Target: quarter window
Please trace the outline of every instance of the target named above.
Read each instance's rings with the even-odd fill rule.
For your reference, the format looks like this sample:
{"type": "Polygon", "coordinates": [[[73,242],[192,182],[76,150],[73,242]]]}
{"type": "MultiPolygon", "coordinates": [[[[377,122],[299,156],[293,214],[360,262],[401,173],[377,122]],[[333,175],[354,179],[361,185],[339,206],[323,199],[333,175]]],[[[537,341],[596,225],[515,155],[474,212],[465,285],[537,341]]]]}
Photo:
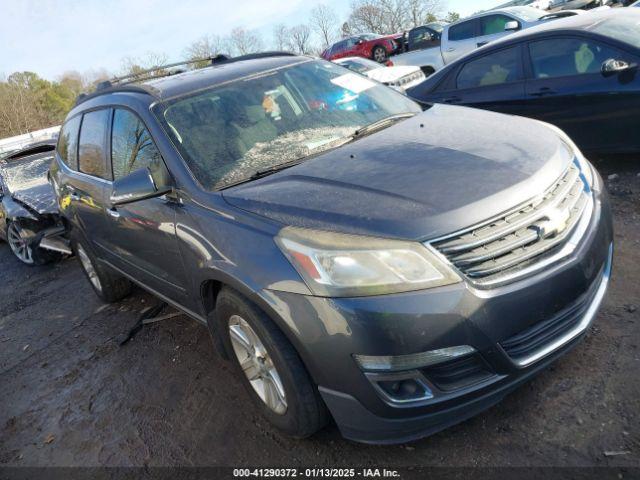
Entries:
{"type": "Polygon", "coordinates": [[[105,140],[109,114],[109,110],[104,109],[84,114],[81,127],[79,145],[79,170],[86,174],[106,179],[108,178],[107,171],[105,167],[105,140]]]}
{"type": "Polygon", "coordinates": [[[529,45],[533,69],[535,78],[550,78],[586,74],[599,73],[603,62],[611,58],[622,60],[629,56],[616,49],[588,39],[576,38],[557,38],[533,42],[529,45]]]}
{"type": "Polygon", "coordinates": [[[78,135],[81,116],[78,115],[65,123],[61,130],[60,135],[56,149],[62,161],[69,167],[75,170],[78,168],[77,163],[78,141],[78,135]]]}
{"type": "Polygon", "coordinates": [[[450,27],[448,34],[448,39],[452,41],[459,41],[471,38],[475,36],[475,20],[471,21],[464,22],[450,27]]]}
{"type": "Polygon", "coordinates": [[[513,47],[483,56],[466,64],[462,69],[457,79],[457,88],[462,89],[473,88],[494,85],[503,84],[523,79],[520,70],[520,51],[519,47],[513,47]]]}
{"type": "Polygon", "coordinates": [[[113,172],[113,178],[117,180],[141,168],[149,168],[151,172],[156,171],[162,160],[160,155],[148,131],[138,117],[133,113],[124,109],[115,109],[113,120],[111,155],[113,172]]]}

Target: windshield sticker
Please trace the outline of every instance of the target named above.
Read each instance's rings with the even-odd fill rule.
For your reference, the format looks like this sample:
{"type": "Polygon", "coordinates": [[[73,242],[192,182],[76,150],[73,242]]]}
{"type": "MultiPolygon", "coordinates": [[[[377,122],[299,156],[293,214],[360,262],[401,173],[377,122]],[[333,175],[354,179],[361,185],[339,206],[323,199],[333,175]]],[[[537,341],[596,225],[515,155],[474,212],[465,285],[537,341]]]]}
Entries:
{"type": "Polygon", "coordinates": [[[332,79],[330,81],[334,84],[357,94],[365,91],[371,88],[376,86],[376,83],[363,76],[353,73],[348,73],[332,79]]]}

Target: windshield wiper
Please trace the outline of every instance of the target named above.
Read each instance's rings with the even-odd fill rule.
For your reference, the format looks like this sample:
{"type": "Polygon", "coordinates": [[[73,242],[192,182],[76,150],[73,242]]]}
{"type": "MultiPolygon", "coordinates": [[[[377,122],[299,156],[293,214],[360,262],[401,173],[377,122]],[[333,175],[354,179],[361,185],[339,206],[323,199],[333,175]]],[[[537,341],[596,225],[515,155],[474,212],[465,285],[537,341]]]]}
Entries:
{"type": "Polygon", "coordinates": [[[393,115],[383,118],[363,127],[362,127],[355,131],[354,137],[360,137],[368,134],[385,127],[389,126],[397,121],[415,116],[417,112],[407,112],[393,115]]]}

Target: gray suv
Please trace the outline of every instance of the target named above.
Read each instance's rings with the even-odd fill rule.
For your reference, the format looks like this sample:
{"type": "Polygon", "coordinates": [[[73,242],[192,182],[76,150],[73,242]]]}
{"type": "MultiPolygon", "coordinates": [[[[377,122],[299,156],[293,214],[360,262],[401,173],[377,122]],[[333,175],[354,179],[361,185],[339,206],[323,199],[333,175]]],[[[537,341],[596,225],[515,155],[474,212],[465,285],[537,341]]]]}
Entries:
{"type": "Polygon", "coordinates": [[[136,283],[207,326],[222,355],[232,361],[256,406],[278,429],[300,438],[316,432],[331,415],[345,437],[364,442],[385,443],[406,441],[432,433],[481,412],[575,345],[587,330],[606,291],[612,263],[612,218],[602,180],[567,135],[542,122],[459,107],[436,105],[423,111],[416,103],[389,88],[326,61],[280,54],[231,59],[215,66],[132,85],[113,85],[80,100],[64,123],[50,175],[75,252],[95,292],[106,301],[117,301],[136,283]]]}

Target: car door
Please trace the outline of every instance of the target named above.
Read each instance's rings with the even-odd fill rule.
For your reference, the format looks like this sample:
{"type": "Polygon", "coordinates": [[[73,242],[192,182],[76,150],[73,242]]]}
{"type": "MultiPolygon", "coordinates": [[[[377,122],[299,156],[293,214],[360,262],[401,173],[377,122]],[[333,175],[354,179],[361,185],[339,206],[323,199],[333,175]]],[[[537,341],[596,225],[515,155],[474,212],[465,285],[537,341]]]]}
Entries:
{"type": "Polygon", "coordinates": [[[639,62],[632,54],[597,39],[586,36],[565,36],[548,38],[530,42],[528,48],[530,59],[526,88],[527,98],[522,114],[554,124],[566,131],[581,148],[587,150],[623,150],[633,142],[630,133],[637,130],[637,119],[640,114],[640,80],[636,69],[630,69],[620,73],[606,76],[602,72],[602,64],[609,59],[621,60],[631,64],[639,62]]]}
{"type": "MultiPolygon", "coordinates": [[[[118,267],[157,292],[180,304],[185,304],[187,282],[176,235],[176,211],[181,205],[165,195],[115,206],[110,206],[106,209],[108,230],[105,242],[108,246],[111,261],[118,267]]],[[[114,182],[122,179],[140,169],[148,169],[157,186],[165,178],[166,166],[148,130],[138,116],[133,111],[123,108],[114,108],[110,141],[110,161],[114,182]]]]}
{"type": "Polygon", "coordinates": [[[492,51],[480,56],[475,56],[460,66],[451,74],[455,77],[444,84],[445,90],[437,91],[435,97],[431,94],[430,98],[440,103],[457,104],[490,110],[505,113],[516,113],[521,109],[525,99],[525,82],[524,77],[521,45],[516,45],[492,51]]]}
{"type": "Polygon", "coordinates": [[[66,204],[73,222],[81,229],[89,243],[98,248],[104,245],[103,240],[106,232],[105,213],[110,175],[106,165],[106,145],[110,109],[99,109],[84,113],[80,120],[80,127],[78,141],[78,162],[77,171],[66,171],[66,178],[62,183],[61,201],[66,204]]]}
{"type": "Polygon", "coordinates": [[[408,37],[409,50],[416,50],[440,46],[440,35],[429,27],[423,26],[422,27],[418,27],[411,30],[408,37]]]}
{"type": "Polygon", "coordinates": [[[477,48],[475,38],[477,36],[478,22],[476,18],[470,20],[461,22],[450,26],[446,31],[445,40],[442,44],[442,54],[445,64],[449,63],[461,56],[472,51],[477,48]]]}

